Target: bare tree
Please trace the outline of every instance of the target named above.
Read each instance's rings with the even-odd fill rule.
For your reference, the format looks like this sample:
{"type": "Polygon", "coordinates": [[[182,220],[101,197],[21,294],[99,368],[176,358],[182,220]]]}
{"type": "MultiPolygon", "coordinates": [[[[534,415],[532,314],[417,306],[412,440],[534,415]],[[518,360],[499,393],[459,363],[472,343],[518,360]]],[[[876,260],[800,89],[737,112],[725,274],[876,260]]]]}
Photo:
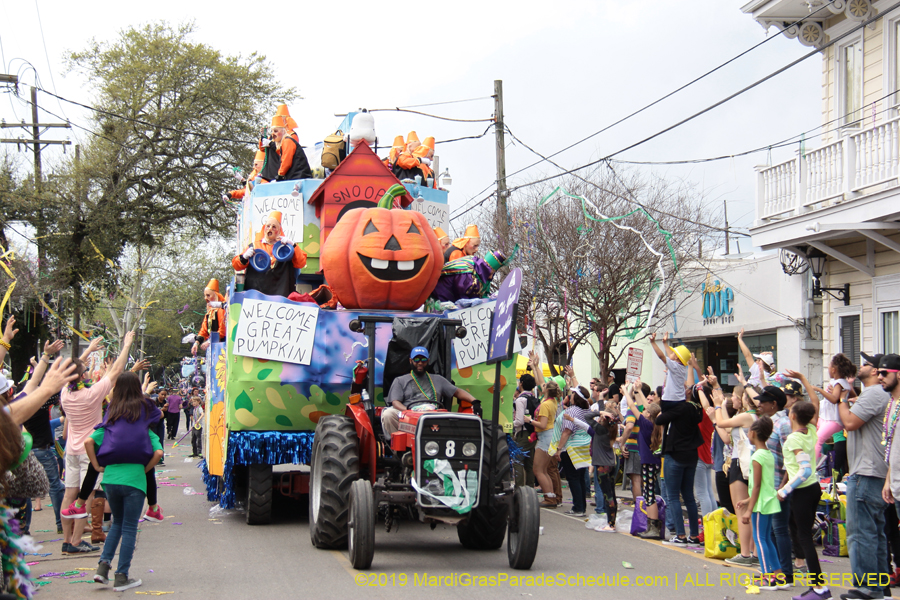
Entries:
{"type": "Polygon", "coordinates": [[[696,258],[702,241],[717,232],[715,221],[703,213],[700,193],[688,185],[630,173],[623,175],[602,167],[591,174],[562,181],[561,189],[537,186],[522,189],[511,202],[512,235],[520,246],[516,264],[524,270],[520,327],[534,332],[555,374],[558,365],[567,363],[577,347],[587,343],[598,358],[602,378],[635,341],[645,338],[650,327],[672,316],[675,294],[683,288],[691,289],[699,282],[700,272],[680,269],[686,258],[696,258]]]}

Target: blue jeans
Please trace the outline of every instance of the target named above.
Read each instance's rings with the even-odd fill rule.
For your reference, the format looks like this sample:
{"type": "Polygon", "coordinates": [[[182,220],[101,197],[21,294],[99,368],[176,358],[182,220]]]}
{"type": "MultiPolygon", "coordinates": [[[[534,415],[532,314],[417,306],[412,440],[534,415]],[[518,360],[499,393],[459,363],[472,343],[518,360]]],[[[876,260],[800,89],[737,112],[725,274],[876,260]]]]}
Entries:
{"type": "Polygon", "coordinates": [[[49,494],[52,502],[56,520],[57,529],[61,529],[62,525],[60,517],[61,506],[65,492],[65,488],[60,478],[60,471],[58,465],[58,454],[53,446],[47,449],[36,449],[32,451],[43,467],[47,476],[49,483],[49,494]]]}
{"type": "Polygon", "coordinates": [[[886,506],[881,495],[885,479],[875,477],[853,474],[846,478],[846,521],[847,541],[851,565],[854,576],[854,586],[875,598],[883,598],[883,587],[887,585],[888,562],[884,510],[886,506]]]}
{"type": "Polygon", "coordinates": [[[699,517],[697,505],[693,491],[694,481],[697,464],[696,459],[688,464],[680,463],[670,455],[666,455],[664,461],[664,468],[666,481],[667,505],[666,510],[668,522],[668,513],[673,513],[673,518],[676,535],[680,537],[685,535],[684,522],[682,517],[681,498],[683,497],[689,520],[690,536],[696,538],[699,534],[699,517]]]}
{"type": "Polygon", "coordinates": [[[790,503],[791,497],[789,494],[784,501],[780,502],[781,512],[772,514],[772,527],[781,568],[785,576],[788,583],[792,583],[793,579],[793,569],[791,560],[792,548],[792,543],[789,530],[790,514],[790,503]]]}
{"type": "MultiPolygon", "coordinates": [[[[660,470],[659,482],[660,492],[662,497],[668,506],[668,497],[664,470],[660,470]]],[[[675,513],[667,508],[665,518],[665,526],[667,531],[675,531],[675,513]]],[[[664,466],[668,459],[664,458],[662,462],[664,466]]]]}
{"type": "Polygon", "coordinates": [[[119,551],[119,560],[115,573],[128,574],[135,547],[138,524],[145,499],[145,493],[139,489],[131,486],[104,483],[103,487],[112,512],[112,523],[104,545],[100,561],[110,564],[115,555],[116,550],[121,538],[121,547],[119,551]]]}
{"type": "Polygon", "coordinates": [[[699,504],[701,514],[706,515],[716,509],[717,505],[714,498],[713,485],[713,465],[705,463],[698,458],[697,462],[693,488],[695,498],[699,504]]]}

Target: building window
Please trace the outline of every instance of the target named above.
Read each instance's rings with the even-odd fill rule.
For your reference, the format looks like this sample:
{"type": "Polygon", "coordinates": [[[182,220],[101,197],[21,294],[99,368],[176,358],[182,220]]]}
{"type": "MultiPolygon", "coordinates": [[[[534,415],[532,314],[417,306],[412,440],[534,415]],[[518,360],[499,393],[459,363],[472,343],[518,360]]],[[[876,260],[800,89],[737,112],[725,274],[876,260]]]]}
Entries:
{"type": "Polygon", "coordinates": [[[896,354],[900,353],[900,312],[896,311],[882,312],[882,329],[883,353],[888,354],[896,354]]]}
{"type": "MultiPolygon", "coordinates": [[[[772,352],[777,370],[778,364],[777,339],[777,334],[765,334],[755,336],[749,335],[745,335],[743,339],[745,343],[753,354],[759,354],[763,352],[772,352]]],[[[742,367],[746,377],[749,372],[749,367],[746,362],[742,352],[737,353],[738,362],[742,367]]]]}
{"type": "Polygon", "coordinates": [[[860,346],[861,338],[860,315],[839,316],[839,328],[840,352],[844,354],[855,364],[860,364],[860,346]]]}
{"type": "Polygon", "coordinates": [[[858,124],[862,116],[863,78],[863,56],[862,41],[857,42],[840,48],[841,55],[840,57],[842,69],[841,73],[843,81],[843,105],[840,112],[845,116],[845,125],[858,124]]]}

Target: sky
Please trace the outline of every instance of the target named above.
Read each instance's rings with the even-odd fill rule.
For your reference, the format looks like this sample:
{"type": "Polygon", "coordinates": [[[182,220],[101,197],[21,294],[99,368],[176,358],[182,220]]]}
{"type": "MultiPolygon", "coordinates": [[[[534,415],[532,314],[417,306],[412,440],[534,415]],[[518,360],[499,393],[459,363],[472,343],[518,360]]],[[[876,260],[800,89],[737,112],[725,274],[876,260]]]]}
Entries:
{"type": "MultiPolygon", "coordinates": [[[[767,31],[740,10],[745,1],[700,0],[515,2],[500,1],[424,3],[399,8],[376,2],[296,3],[279,19],[273,6],[206,1],[134,3],[95,1],[90,3],[49,0],[0,0],[1,72],[21,75],[20,94],[26,99],[37,74],[41,86],[71,100],[91,105],[93,92],[80,74],[66,72],[64,54],[85,48],[90,39],[111,40],[123,29],[156,21],[196,22],[195,39],[230,55],[264,54],[282,84],[296,87],[303,99],[289,106],[302,144],[310,147],[334,130],[342,119],[334,115],[362,108],[379,109],[473,99],[477,100],[413,109],[456,119],[490,119],[493,113],[493,81],[503,80],[505,125],[525,144],[547,156],[603,128],[767,39],[767,31]]],[[[821,125],[821,56],[816,56],[688,124],[615,157],[633,161],[668,161],[729,155],[772,144],[821,125]]],[[[568,169],[605,157],[675,123],[807,53],[809,49],[770,30],[772,40],[709,77],[643,113],[553,158],[568,169]]],[[[719,215],[726,200],[730,225],[745,229],[754,223],[756,165],[773,164],[794,156],[796,146],[715,162],[678,166],[635,167],[646,173],[694,184],[711,215],[719,215]]],[[[494,135],[490,133],[482,138],[437,145],[441,170],[449,168],[451,216],[490,193],[496,176],[494,135]]],[[[489,122],[453,122],[397,111],[374,113],[380,145],[389,146],[395,136],[412,131],[441,140],[482,134],[489,122]]],[[[57,115],[89,128],[90,112],[39,93],[39,103],[55,115],[41,113],[41,121],[59,122],[57,115]]],[[[507,173],[513,173],[539,160],[531,151],[507,137],[507,173]]],[[[30,107],[10,94],[1,94],[0,117],[9,122],[30,119],[30,107]]],[[[509,178],[510,187],[559,172],[546,162],[509,178]]],[[[477,209],[452,222],[457,232],[478,215],[477,209]]],[[[60,147],[45,150],[45,164],[62,159],[60,147]]],[[[67,135],[77,144],[90,135],[75,128],[67,135]]],[[[818,147],[817,137],[807,135],[806,150],[818,147]]],[[[58,129],[47,134],[58,139],[68,134],[58,129]]]]}

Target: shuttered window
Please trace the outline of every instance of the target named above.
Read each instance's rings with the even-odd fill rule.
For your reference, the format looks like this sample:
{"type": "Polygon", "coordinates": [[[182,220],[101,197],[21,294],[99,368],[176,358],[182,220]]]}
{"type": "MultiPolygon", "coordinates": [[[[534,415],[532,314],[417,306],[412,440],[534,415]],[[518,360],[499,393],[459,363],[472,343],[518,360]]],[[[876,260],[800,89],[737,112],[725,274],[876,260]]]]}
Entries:
{"type": "Polygon", "coordinates": [[[840,330],[839,333],[841,344],[840,351],[844,354],[855,364],[860,364],[860,346],[861,342],[860,319],[860,315],[840,316],[839,323],[840,330]]]}

